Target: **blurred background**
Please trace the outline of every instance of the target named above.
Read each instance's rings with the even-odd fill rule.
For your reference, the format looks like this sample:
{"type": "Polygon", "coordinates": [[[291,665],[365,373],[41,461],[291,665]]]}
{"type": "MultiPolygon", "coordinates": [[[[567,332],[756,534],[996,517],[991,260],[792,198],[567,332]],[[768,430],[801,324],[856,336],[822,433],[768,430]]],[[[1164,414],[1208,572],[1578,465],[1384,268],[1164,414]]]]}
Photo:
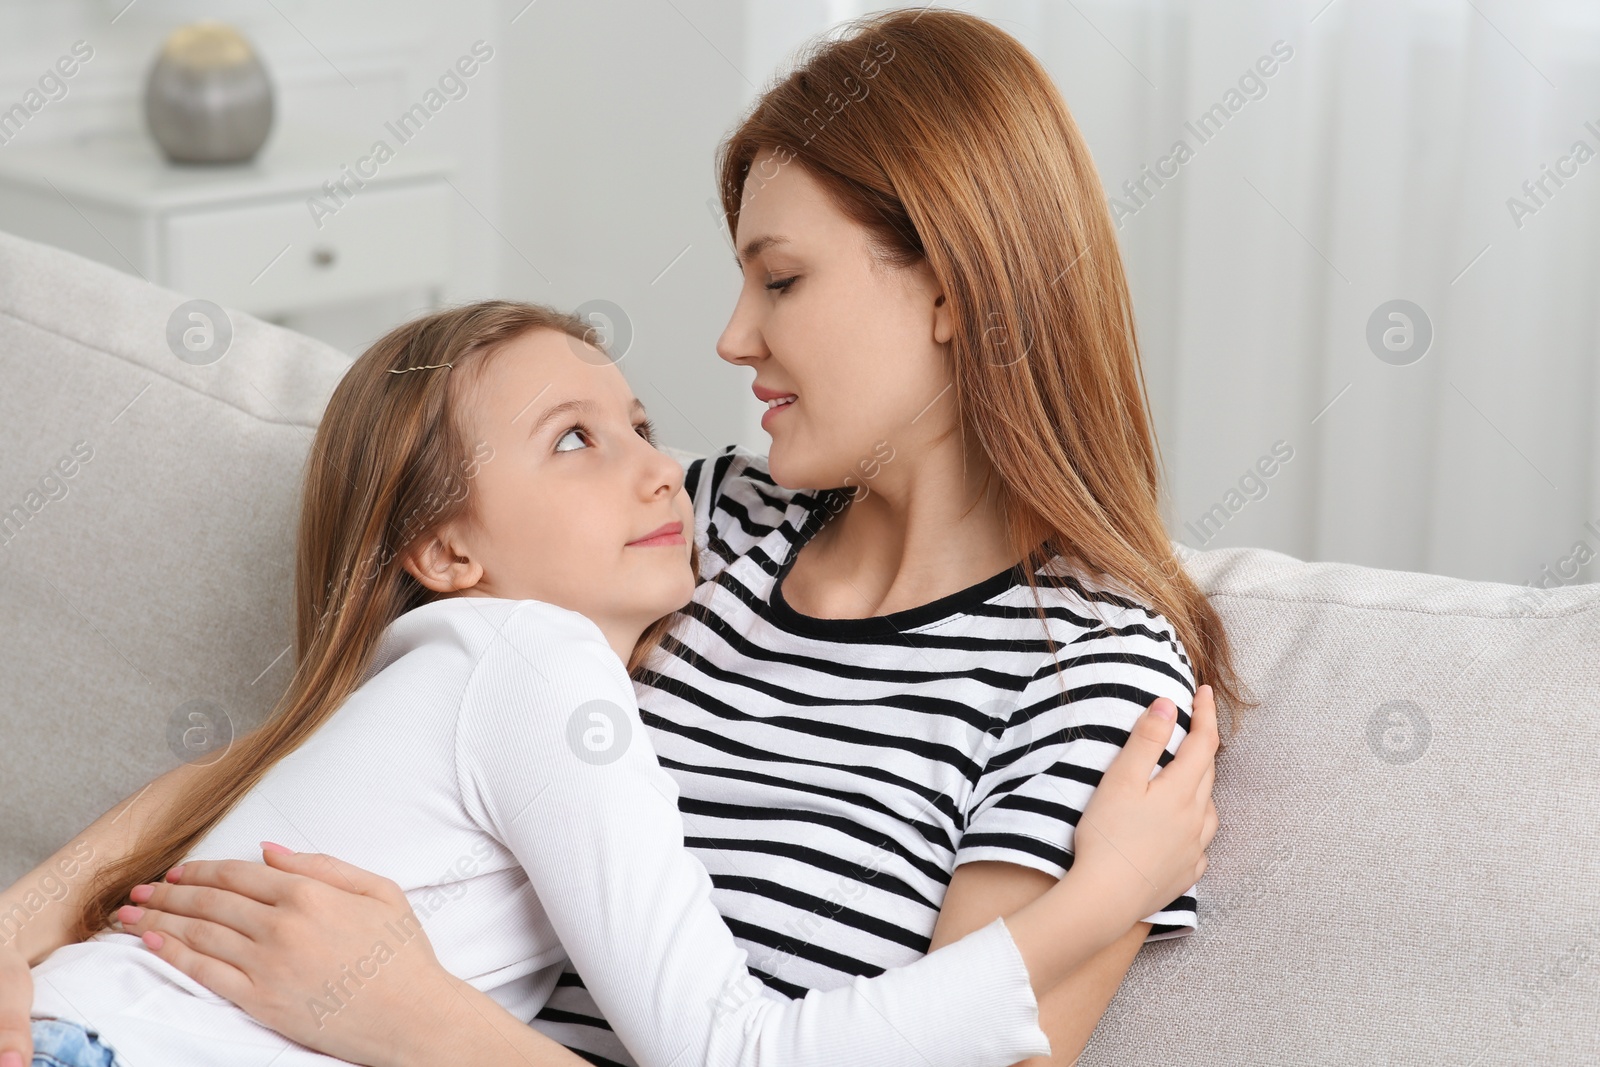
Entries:
{"type": "MultiPolygon", "coordinates": [[[[1093,151],[1123,246],[1165,470],[1172,537],[1196,549],[1255,544],[1297,556],[1545,587],[1593,579],[1600,550],[1600,370],[1597,347],[1600,114],[1600,4],[1575,0],[996,0],[950,5],[991,19],[1028,45],[1053,75],[1093,151]]],[[[0,0],[0,227],[74,250],[188,293],[266,316],[352,352],[430,304],[503,296],[592,310],[627,348],[621,365],[670,445],[703,454],[731,442],[766,450],[746,372],[725,365],[713,351],[739,284],[714,196],[713,151],[761,89],[809,38],[878,6],[851,0],[235,0],[0,0]],[[162,161],[144,129],[145,75],[174,27],[219,18],[247,37],[271,77],[276,110],[271,135],[254,162],[198,174],[162,161]],[[188,245],[150,254],[136,220],[156,211],[182,216],[188,245]],[[307,205],[287,227],[257,209],[262,189],[307,205]],[[224,211],[250,221],[252,239],[206,240],[224,211]],[[390,284],[295,284],[343,264],[346,277],[390,284]],[[70,55],[71,77],[48,77],[70,55]],[[385,271],[412,258],[428,269],[385,271]],[[371,161],[380,140],[393,157],[371,161]]]]}

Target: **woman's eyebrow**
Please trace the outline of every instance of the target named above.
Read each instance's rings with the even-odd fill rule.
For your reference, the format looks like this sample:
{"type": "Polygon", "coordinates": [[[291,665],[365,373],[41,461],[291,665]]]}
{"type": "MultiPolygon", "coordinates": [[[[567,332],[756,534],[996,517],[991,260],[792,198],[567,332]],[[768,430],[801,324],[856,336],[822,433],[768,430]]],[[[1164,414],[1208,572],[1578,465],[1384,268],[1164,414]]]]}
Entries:
{"type": "Polygon", "coordinates": [[[742,252],[735,255],[735,262],[742,268],[743,264],[773,246],[790,243],[790,239],[780,235],[765,235],[753,239],[746,244],[742,252]]]}

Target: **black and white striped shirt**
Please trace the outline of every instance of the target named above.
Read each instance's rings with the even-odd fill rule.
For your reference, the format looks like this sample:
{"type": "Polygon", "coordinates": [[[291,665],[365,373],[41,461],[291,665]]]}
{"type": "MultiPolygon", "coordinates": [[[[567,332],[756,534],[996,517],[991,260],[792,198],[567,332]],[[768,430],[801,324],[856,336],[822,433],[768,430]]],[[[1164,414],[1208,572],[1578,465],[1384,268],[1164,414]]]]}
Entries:
{"type": "MultiPolygon", "coordinates": [[[[703,581],[634,688],[662,765],[679,783],[686,844],[710,871],[715,902],[768,995],[796,998],[911,962],[925,953],[954,867],[972,860],[1004,861],[1062,876],[1071,864],[1074,827],[1090,795],[1145,708],[1160,695],[1181,709],[1164,766],[1187,730],[1195,680],[1183,647],[1167,619],[1057,561],[1037,572],[1043,625],[1021,569],[1012,569],[920,607],[860,620],[801,616],[782,599],[781,584],[799,549],[844,502],[842,494],[786,490],[771,481],[764,458],[732,447],[688,465],[686,485],[694,500],[703,581]]],[[[633,1064],[571,968],[533,1026],[595,1063],[633,1064]]],[[[1194,889],[1148,918],[1150,941],[1186,935],[1196,926],[1194,889]]]]}

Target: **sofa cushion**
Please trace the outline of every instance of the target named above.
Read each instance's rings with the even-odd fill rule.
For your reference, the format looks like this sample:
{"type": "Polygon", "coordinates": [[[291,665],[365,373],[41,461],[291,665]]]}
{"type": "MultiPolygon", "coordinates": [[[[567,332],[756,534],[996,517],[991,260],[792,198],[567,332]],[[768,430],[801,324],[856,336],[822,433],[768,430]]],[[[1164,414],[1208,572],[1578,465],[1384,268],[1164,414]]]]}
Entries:
{"type": "Polygon", "coordinates": [[[76,256],[0,233],[0,578],[0,694],[0,776],[7,792],[0,827],[0,880],[12,881],[114,803],[178,762],[178,752],[199,752],[258,723],[288,680],[291,667],[293,542],[304,459],[323,406],[350,359],[318,342],[241,314],[231,314],[232,341],[220,360],[202,366],[177,357],[168,342],[169,320],[187,298],[76,256]]]}

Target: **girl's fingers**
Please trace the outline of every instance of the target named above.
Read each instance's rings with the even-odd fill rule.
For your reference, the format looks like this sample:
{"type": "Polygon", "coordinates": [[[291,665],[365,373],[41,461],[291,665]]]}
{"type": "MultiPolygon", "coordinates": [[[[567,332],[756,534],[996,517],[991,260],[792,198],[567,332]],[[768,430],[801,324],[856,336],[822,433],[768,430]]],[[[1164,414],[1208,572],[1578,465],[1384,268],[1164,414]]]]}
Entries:
{"type": "Polygon", "coordinates": [[[1177,709],[1175,703],[1166,697],[1156,699],[1136,721],[1126,741],[1104,774],[1108,777],[1118,778],[1125,775],[1132,781],[1143,784],[1149,782],[1157,767],[1159,758],[1166,749],[1174,730],[1177,709]],[[1155,713],[1163,707],[1172,714],[1172,718],[1163,718],[1155,713]]]}
{"type": "Polygon", "coordinates": [[[184,864],[182,885],[161,882],[135,887],[130,893],[130,903],[135,906],[176,916],[205,921],[230,930],[248,939],[259,940],[266,930],[273,912],[273,907],[233,891],[212,885],[190,885],[190,868],[198,864],[184,864]]]}
{"type": "Polygon", "coordinates": [[[130,905],[119,908],[118,917],[126,931],[143,937],[147,933],[177,937],[192,952],[216,959],[243,972],[248,972],[250,961],[254,958],[255,946],[251,940],[229,927],[199,919],[130,905]]]}
{"type": "Polygon", "coordinates": [[[180,938],[169,933],[149,932],[142,938],[148,948],[177,969],[218,995],[236,1003],[244,999],[251,991],[251,984],[247,976],[233,966],[196,951],[184,944],[180,938]]]}
{"type": "Polygon", "coordinates": [[[1215,777],[1215,765],[1213,761],[1206,769],[1197,788],[1195,796],[1197,802],[1201,800],[1210,798],[1214,787],[1215,777]]]}
{"type": "Polygon", "coordinates": [[[1218,746],[1218,732],[1212,688],[1208,685],[1201,685],[1194,694],[1189,730],[1180,742],[1176,756],[1163,770],[1162,777],[1181,782],[1191,782],[1197,787],[1206,770],[1214,766],[1214,759],[1218,746]]]}

